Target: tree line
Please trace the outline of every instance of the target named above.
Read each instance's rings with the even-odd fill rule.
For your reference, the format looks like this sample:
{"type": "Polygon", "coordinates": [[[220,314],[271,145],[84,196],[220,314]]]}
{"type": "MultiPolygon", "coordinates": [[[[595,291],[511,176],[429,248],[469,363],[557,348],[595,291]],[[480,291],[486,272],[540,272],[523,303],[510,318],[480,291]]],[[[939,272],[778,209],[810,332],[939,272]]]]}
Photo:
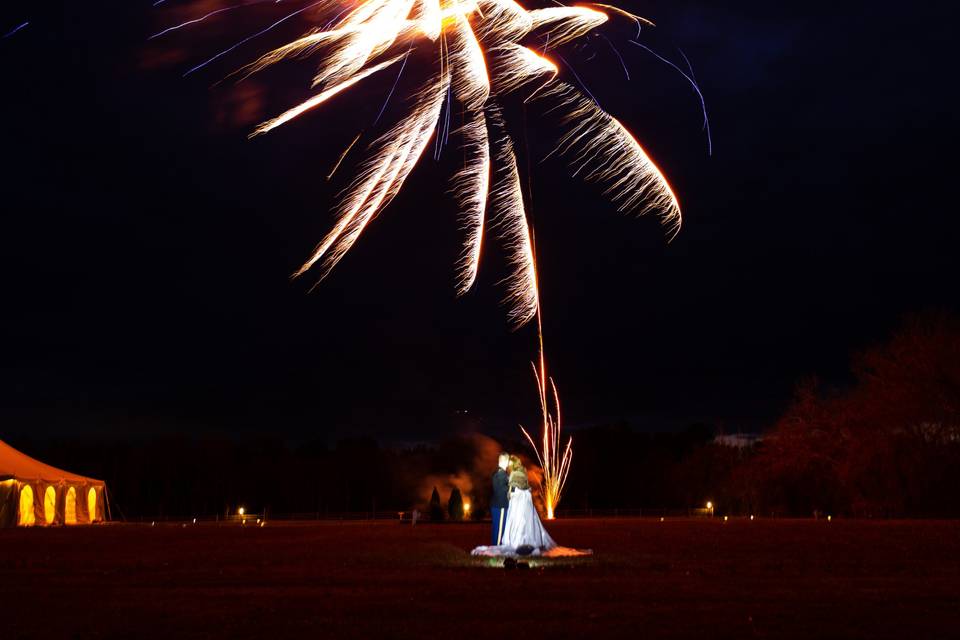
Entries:
{"type": "MultiPolygon", "coordinates": [[[[960,516],[960,326],[955,316],[925,313],[908,319],[889,341],[858,354],[851,363],[852,382],[837,388],[813,379],[799,383],[793,402],[755,445],[734,448],[717,440],[715,428],[702,424],[671,433],[646,433],[623,423],[598,426],[575,431],[574,466],[559,509],[684,508],[715,504],[716,513],[803,516],[817,513],[869,517],[920,516],[960,516]]],[[[411,447],[389,447],[365,437],[291,444],[277,437],[173,436],[146,439],[64,440],[19,439],[10,444],[46,462],[107,481],[117,518],[187,518],[227,515],[243,504],[250,512],[313,515],[419,509],[428,515],[434,487],[445,508],[433,504],[434,517],[481,517],[486,513],[490,479],[499,449],[528,452],[524,441],[497,442],[474,433],[411,447]]]]}

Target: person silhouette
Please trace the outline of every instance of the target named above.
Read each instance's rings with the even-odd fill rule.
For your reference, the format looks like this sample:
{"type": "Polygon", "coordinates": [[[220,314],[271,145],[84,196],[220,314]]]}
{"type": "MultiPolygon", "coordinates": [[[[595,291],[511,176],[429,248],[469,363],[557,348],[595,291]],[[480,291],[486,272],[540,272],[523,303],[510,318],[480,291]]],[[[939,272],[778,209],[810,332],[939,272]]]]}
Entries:
{"type": "Polygon", "coordinates": [[[491,545],[496,546],[501,545],[509,503],[508,490],[509,478],[506,470],[509,463],[509,454],[501,453],[498,458],[498,467],[492,476],[492,492],[490,506],[492,525],[491,545]]]}

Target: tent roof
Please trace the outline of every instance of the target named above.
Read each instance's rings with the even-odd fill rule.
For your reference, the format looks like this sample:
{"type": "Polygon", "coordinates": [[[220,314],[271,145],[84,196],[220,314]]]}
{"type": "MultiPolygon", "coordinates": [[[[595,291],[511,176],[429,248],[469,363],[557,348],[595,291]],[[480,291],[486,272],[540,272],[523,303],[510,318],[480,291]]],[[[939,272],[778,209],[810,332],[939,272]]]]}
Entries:
{"type": "Polygon", "coordinates": [[[70,481],[103,484],[102,481],[75,474],[70,473],[43,463],[24,454],[0,440],[0,481],[12,478],[20,480],[39,480],[54,482],[63,480],[70,481]]]}

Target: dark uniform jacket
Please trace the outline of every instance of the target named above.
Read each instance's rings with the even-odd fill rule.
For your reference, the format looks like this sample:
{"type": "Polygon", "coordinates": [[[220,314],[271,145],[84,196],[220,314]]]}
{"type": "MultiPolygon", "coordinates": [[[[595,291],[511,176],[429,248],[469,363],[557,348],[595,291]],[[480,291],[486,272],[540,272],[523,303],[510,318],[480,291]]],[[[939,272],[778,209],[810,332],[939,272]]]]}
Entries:
{"type": "Polygon", "coordinates": [[[508,490],[508,483],[509,481],[507,473],[502,469],[498,468],[494,473],[492,479],[492,486],[491,509],[505,509],[509,507],[508,490]]]}

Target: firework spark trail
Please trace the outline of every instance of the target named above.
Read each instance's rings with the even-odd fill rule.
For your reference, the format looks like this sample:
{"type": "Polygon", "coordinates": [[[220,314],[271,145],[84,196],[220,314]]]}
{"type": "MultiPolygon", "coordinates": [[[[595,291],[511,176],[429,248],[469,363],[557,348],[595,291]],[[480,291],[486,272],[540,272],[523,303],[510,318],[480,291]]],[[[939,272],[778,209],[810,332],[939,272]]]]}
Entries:
{"type": "Polygon", "coordinates": [[[249,2],[238,5],[230,6],[212,11],[198,18],[192,19],[176,25],[167,28],[150,36],[147,40],[152,40],[174,31],[196,24],[203,22],[209,18],[225,12],[230,11],[266,1],[267,0],[260,0],[253,2],[249,2]]]}
{"type": "Polygon", "coordinates": [[[247,37],[228,48],[218,53],[212,57],[186,71],[182,76],[185,77],[200,70],[226,55],[232,52],[241,46],[267,33],[288,20],[313,8],[329,3],[330,0],[318,0],[318,1],[291,13],[261,30],[247,37]]]}
{"type": "Polygon", "coordinates": [[[374,121],[375,126],[379,121],[386,109],[388,104],[394,93],[402,75],[412,50],[412,41],[410,47],[409,47],[406,55],[404,56],[403,61],[393,84],[385,99],[377,116],[374,121]]]}
{"type": "Polygon", "coordinates": [[[461,129],[467,161],[464,168],[453,177],[453,184],[461,209],[461,227],[466,237],[464,248],[457,265],[457,291],[459,295],[466,293],[473,285],[477,277],[483,241],[483,233],[490,180],[490,151],[486,118],[482,110],[475,110],[469,115],[470,119],[461,129]]]}
{"type": "Polygon", "coordinates": [[[637,29],[637,37],[639,37],[642,32],[643,25],[652,26],[656,26],[653,22],[647,19],[618,7],[612,5],[600,3],[592,3],[593,5],[602,9],[605,9],[623,16],[635,22],[637,29]]]}
{"type": "Polygon", "coordinates": [[[630,43],[643,49],[661,61],[674,69],[679,73],[688,81],[699,98],[703,115],[703,127],[706,134],[708,146],[708,155],[713,155],[713,145],[712,136],[705,98],[701,90],[694,74],[692,66],[689,60],[682,50],[679,51],[688,67],[689,75],[685,72],[677,65],[668,59],[662,56],[649,47],[636,41],[630,40],[630,43]]]}
{"type": "MultiPolygon", "coordinates": [[[[457,266],[458,294],[463,294],[471,288],[477,276],[482,245],[482,236],[490,178],[490,153],[486,119],[483,108],[491,93],[490,80],[481,47],[465,15],[461,13],[456,18],[455,41],[453,51],[448,58],[451,71],[453,93],[466,107],[469,119],[461,130],[464,140],[465,152],[470,159],[463,170],[454,177],[454,184],[462,210],[461,220],[466,236],[464,249],[457,266]]],[[[448,102],[447,113],[448,118],[447,127],[448,132],[450,108],[448,102]]]]}
{"type": "Polygon", "coordinates": [[[706,134],[708,145],[708,155],[713,156],[713,143],[710,122],[707,110],[705,98],[702,92],[691,62],[682,49],[678,48],[678,51],[685,63],[689,72],[689,78],[694,89],[700,100],[703,117],[703,129],[706,134]]]}
{"type": "Polygon", "coordinates": [[[572,156],[571,165],[574,176],[582,173],[588,181],[600,182],[606,185],[604,193],[624,211],[636,211],[640,213],[659,212],[663,223],[671,237],[679,231],[681,214],[678,201],[668,182],[637,141],[623,125],[565,83],[557,82],[545,90],[538,99],[555,98],[566,112],[563,119],[571,127],[560,138],[556,147],[551,153],[572,156]]]}
{"type": "Polygon", "coordinates": [[[393,64],[403,57],[399,56],[367,69],[347,80],[326,90],[275,118],[261,124],[249,137],[253,137],[267,132],[295,118],[305,112],[321,104],[335,95],[349,88],[366,77],[375,73],[393,64]]]}
{"type": "Polygon", "coordinates": [[[512,272],[506,279],[507,290],[505,300],[508,318],[513,325],[518,327],[530,321],[536,314],[539,307],[539,292],[533,248],[524,204],[520,177],[512,141],[504,130],[504,124],[498,109],[490,107],[490,124],[501,134],[494,139],[499,167],[490,198],[495,213],[493,223],[499,231],[505,247],[512,272]]]}
{"type": "Polygon", "coordinates": [[[361,133],[358,133],[353,140],[342,153],[328,175],[325,177],[329,181],[336,172],[350,151],[356,144],[359,140],[362,135],[362,130],[361,133]]]}
{"type": "Polygon", "coordinates": [[[26,21],[13,28],[3,35],[1,39],[5,39],[10,37],[17,33],[21,30],[27,27],[31,23],[28,21],[26,21]]]}
{"type": "Polygon", "coordinates": [[[623,57],[619,51],[608,37],[602,34],[596,34],[598,35],[607,42],[610,48],[616,56],[620,63],[625,75],[627,81],[630,81],[630,76],[629,71],[623,57]]]}

